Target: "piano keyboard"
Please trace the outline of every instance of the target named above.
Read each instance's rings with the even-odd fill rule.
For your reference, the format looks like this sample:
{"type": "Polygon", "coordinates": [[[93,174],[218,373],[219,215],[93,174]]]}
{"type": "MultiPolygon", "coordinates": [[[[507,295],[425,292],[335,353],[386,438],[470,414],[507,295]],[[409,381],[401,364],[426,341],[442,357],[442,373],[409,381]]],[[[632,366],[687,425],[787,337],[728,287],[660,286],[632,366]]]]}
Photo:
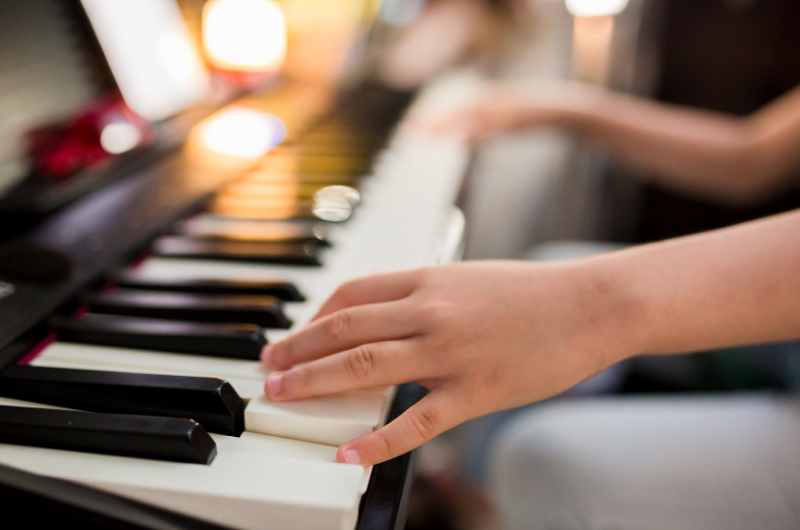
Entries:
{"type": "MultiPolygon", "coordinates": [[[[91,314],[83,319],[57,318],[52,322],[60,337],[19,368],[20,376],[44,380],[52,374],[71,372],[76,381],[113,380],[143,385],[152,375],[172,390],[172,412],[125,402],[103,385],[79,399],[63,381],[60,395],[0,384],[0,407],[43,407],[10,398],[35,400],[49,408],[90,410],[122,429],[134,414],[148,413],[147,418],[193,415],[215,444],[215,452],[198,442],[205,451],[190,464],[175,455],[159,459],[76,451],[67,444],[58,448],[0,443],[0,463],[37,473],[75,481],[233,528],[290,528],[353,529],[361,496],[367,489],[370,470],[335,462],[336,446],[377,429],[386,422],[395,388],[368,389],[293,403],[273,403],[264,398],[263,385],[268,372],[256,358],[264,337],[259,328],[264,326],[269,341],[276,341],[307,323],[340,283],[368,274],[393,271],[460,259],[464,227],[463,216],[453,207],[468,160],[465,147],[445,140],[436,140],[401,129],[370,169],[372,176],[358,180],[358,200],[338,193],[333,199],[346,213],[347,221],[322,227],[315,222],[284,222],[284,217],[310,217],[314,203],[287,210],[270,203],[223,216],[220,195],[209,210],[177,224],[152,247],[153,252],[138,264],[110,276],[110,289],[86,294],[83,299],[91,314]],[[232,416],[225,420],[223,407],[209,395],[190,412],[184,395],[174,389],[212,388],[215,380],[242,402],[243,424],[239,430],[230,395],[224,400],[232,416]],[[216,355],[211,343],[231,347],[216,355]]],[[[290,167],[288,148],[279,148],[249,179],[262,184],[281,171],[318,172],[331,161],[320,158],[290,167]]],[[[357,174],[366,169],[348,157],[337,170],[357,174]]],[[[166,426],[155,434],[169,440],[166,426]]],[[[147,396],[158,391],[148,386],[147,396]]]]}

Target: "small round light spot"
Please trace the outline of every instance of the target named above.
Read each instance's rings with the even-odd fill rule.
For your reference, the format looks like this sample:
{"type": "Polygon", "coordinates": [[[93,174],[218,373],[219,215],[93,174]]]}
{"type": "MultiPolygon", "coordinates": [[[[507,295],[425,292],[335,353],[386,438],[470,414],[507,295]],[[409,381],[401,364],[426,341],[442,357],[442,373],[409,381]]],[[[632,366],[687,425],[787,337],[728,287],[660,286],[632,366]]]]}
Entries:
{"type": "Polygon", "coordinates": [[[117,121],[107,125],[102,129],[100,137],[100,142],[103,149],[108,153],[114,155],[124,153],[133,149],[138,146],[142,139],[141,133],[135,125],[128,121],[117,121]]]}

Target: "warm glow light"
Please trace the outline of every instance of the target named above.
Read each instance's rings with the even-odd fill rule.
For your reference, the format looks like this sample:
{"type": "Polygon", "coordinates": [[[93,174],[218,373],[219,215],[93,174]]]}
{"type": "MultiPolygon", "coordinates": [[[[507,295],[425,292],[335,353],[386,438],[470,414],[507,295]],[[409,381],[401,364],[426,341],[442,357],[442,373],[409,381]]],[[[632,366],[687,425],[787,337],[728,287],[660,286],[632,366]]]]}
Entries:
{"type": "Polygon", "coordinates": [[[257,159],[282,142],[286,134],[286,127],[277,117],[245,108],[230,108],[214,116],[201,126],[200,132],[202,144],[209,149],[219,153],[246,159],[257,159]]]}
{"type": "Polygon", "coordinates": [[[135,125],[128,121],[119,121],[108,124],[102,129],[100,137],[100,143],[104,150],[110,154],[120,154],[131,150],[138,146],[141,141],[142,137],[141,133],[135,125]]]}
{"type": "Polygon", "coordinates": [[[279,69],[286,57],[287,39],[286,21],[283,10],[277,3],[270,0],[210,0],[203,9],[203,43],[209,59],[214,66],[222,70],[253,72],[273,72],[279,69]]]}
{"type": "Polygon", "coordinates": [[[616,15],[622,12],[628,4],[628,0],[566,0],[566,5],[569,11],[574,15],[580,17],[588,17],[609,16],[616,15]]]}

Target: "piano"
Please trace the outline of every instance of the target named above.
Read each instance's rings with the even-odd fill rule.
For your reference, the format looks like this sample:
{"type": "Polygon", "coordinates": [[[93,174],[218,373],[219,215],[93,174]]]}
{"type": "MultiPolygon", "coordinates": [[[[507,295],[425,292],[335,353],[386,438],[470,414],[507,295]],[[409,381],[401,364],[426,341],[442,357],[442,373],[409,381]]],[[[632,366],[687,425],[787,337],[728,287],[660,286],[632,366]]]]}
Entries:
{"type": "MultiPolygon", "coordinates": [[[[21,126],[79,109],[98,95],[123,89],[120,75],[90,13],[95,0],[13,0],[0,6],[0,56],[15,67],[0,74],[0,128],[0,170],[2,235],[0,257],[0,499],[5,517],[17,516],[35,524],[72,522],[89,528],[402,529],[412,470],[413,452],[370,469],[335,462],[336,446],[385,425],[421,398],[425,390],[413,384],[357,391],[294,403],[271,403],[262,394],[267,371],[257,359],[262,347],[303,326],[342,282],[368,274],[457,261],[463,252],[464,218],[455,205],[469,157],[463,144],[426,137],[402,125],[404,118],[417,109],[460,97],[473,86],[462,78],[441,79],[413,93],[389,88],[366,75],[333,85],[283,76],[260,88],[206,96],[144,131],[155,138],[147,145],[88,166],[66,179],[47,178],[22,150],[21,126]],[[242,123],[266,115],[282,128],[273,148],[261,156],[233,156],[209,142],[219,124],[242,123]]],[[[161,11],[178,12],[172,1],[151,0],[161,11]]],[[[180,2],[187,17],[194,3],[180,2]]]]}

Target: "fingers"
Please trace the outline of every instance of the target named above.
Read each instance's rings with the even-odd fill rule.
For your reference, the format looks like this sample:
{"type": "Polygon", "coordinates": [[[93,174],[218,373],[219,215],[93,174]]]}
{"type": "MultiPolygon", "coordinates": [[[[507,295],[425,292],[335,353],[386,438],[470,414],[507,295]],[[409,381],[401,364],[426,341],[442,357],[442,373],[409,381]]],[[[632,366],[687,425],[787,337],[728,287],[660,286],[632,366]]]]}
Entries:
{"type": "Polygon", "coordinates": [[[410,119],[412,127],[431,136],[451,136],[467,143],[474,143],[482,138],[486,133],[486,123],[487,119],[483,104],[472,104],[447,113],[434,116],[412,116],[410,119]]]}
{"type": "Polygon", "coordinates": [[[337,452],[337,460],[342,463],[357,464],[366,467],[380,463],[403,454],[423,444],[444,431],[453,427],[467,419],[466,410],[455,392],[443,388],[433,392],[385,427],[368,435],[342,445],[337,452]]]}
{"type": "Polygon", "coordinates": [[[417,275],[414,270],[396,273],[379,274],[348,282],[339,287],[335,293],[327,300],[312,321],[320,319],[335,312],[348,307],[398,300],[409,296],[416,285],[415,279],[417,275]]]}
{"type": "Polygon", "coordinates": [[[290,401],[362,388],[370,388],[406,382],[416,379],[427,368],[420,362],[415,362],[408,353],[414,346],[407,341],[393,341],[368,344],[309,363],[297,366],[287,371],[274,373],[269,376],[265,385],[265,392],[268,398],[274,401],[290,401]]]}
{"type": "Polygon", "coordinates": [[[296,333],[280,342],[267,346],[262,353],[262,362],[269,368],[283,370],[287,369],[299,363],[311,361],[364,344],[406,338],[411,336],[416,332],[413,306],[410,302],[401,301],[366,305],[343,309],[335,313],[315,321],[296,333]]]}

